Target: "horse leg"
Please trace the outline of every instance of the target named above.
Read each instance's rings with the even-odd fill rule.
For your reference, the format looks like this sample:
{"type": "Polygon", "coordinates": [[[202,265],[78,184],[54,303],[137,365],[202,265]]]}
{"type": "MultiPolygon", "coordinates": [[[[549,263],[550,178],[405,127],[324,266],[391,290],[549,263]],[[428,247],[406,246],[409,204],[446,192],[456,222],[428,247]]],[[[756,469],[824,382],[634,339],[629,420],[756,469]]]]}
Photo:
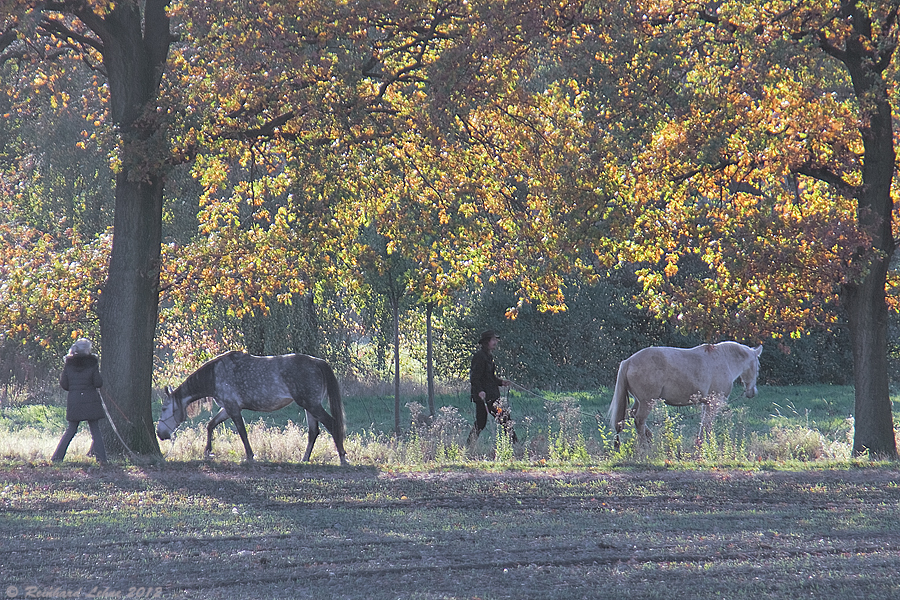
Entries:
{"type": "Polygon", "coordinates": [[[323,425],[332,436],[334,440],[341,464],[345,466],[349,464],[346,458],[346,453],[343,446],[343,440],[334,434],[336,424],[334,418],[326,412],[322,406],[315,403],[312,407],[307,409],[308,414],[312,414],[315,419],[323,425]]]}
{"type": "Polygon", "coordinates": [[[212,448],[213,433],[215,428],[229,418],[226,410],[223,407],[209,422],[207,426],[207,441],[205,451],[205,456],[208,458],[213,457],[212,448]]]}
{"type": "Polygon", "coordinates": [[[652,408],[652,402],[635,400],[635,404],[632,412],[633,412],[635,423],[635,433],[638,445],[642,445],[649,447],[652,440],[652,432],[646,424],[646,421],[652,408]]]}
{"type": "Polygon", "coordinates": [[[706,443],[709,439],[712,431],[712,422],[715,417],[715,409],[710,405],[709,401],[701,402],[701,423],[696,444],[699,449],[705,441],[706,443]]]}
{"type": "Polygon", "coordinates": [[[306,410],[306,417],[308,425],[308,442],[306,450],[302,460],[304,462],[309,462],[314,445],[314,444],[320,432],[319,423],[318,419],[311,414],[309,410],[306,410]]]}
{"type": "Polygon", "coordinates": [[[248,462],[252,463],[254,462],[254,458],[252,450],[250,446],[246,429],[240,410],[230,416],[240,436],[244,446],[248,462]]]}
{"type": "Polygon", "coordinates": [[[620,448],[620,435],[624,429],[625,423],[625,419],[615,422],[615,434],[613,443],[614,451],[618,451],[620,448]]]}

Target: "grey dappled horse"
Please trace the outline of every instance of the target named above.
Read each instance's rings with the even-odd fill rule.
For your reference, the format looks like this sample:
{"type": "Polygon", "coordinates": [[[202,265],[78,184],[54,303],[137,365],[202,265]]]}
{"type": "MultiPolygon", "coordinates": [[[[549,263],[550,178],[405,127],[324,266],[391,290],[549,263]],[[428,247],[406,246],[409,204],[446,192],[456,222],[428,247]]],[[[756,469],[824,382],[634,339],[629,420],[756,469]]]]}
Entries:
{"type": "Polygon", "coordinates": [[[708,344],[689,349],[666,347],[653,347],[642,349],[621,363],[618,372],[615,390],[608,414],[610,426],[616,431],[615,448],[619,447],[619,437],[624,425],[629,396],[634,397],[634,405],[630,412],[634,418],[636,434],[639,441],[649,441],[653,436],[645,424],[654,400],[663,400],[667,405],[680,406],[701,404],[704,416],[698,441],[702,437],[709,420],[705,418],[708,411],[714,411],[709,404],[714,395],[726,401],[732,390],[735,379],[740,377],[745,389],[744,395],[750,399],[757,394],[756,384],[762,347],[751,348],[736,342],[727,341],[716,344],[708,344]]]}
{"type": "Polygon", "coordinates": [[[163,440],[169,439],[174,431],[186,418],[186,406],[205,397],[212,397],[222,408],[208,423],[206,453],[211,456],[213,431],[217,425],[231,418],[243,442],[248,461],[253,462],[253,457],[241,411],[246,410],[269,412],[283,408],[293,401],[305,410],[309,428],[308,443],[303,460],[308,461],[318,434],[320,423],[331,433],[342,464],[348,464],[343,444],[345,430],[342,400],[337,380],[331,367],[324,360],[301,354],[290,354],[275,356],[255,356],[239,351],[230,351],[206,362],[174,390],[167,386],[165,399],[157,426],[157,436],[163,440]],[[331,415],[324,410],[322,402],[327,394],[331,415]]]}

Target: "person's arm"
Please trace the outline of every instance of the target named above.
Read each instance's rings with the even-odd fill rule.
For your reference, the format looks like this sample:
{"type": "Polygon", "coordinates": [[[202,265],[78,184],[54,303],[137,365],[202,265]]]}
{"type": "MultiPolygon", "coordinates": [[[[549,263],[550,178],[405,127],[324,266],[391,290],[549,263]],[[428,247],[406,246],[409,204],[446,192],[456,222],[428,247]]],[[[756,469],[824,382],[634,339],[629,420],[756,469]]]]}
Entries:
{"type": "Polygon", "coordinates": [[[67,369],[65,366],[60,376],[60,385],[64,390],[69,391],[69,383],[68,378],[67,369]]]}
{"type": "Polygon", "coordinates": [[[494,377],[496,384],[500,387],[504,387],[509,385],[508,381],[496,375],[496,373],[495,372],[494,377]]]}
{"type": "Polygon", "coordinates": [[[483,358],[481,352],[476,352],[473,356],[470,368],[470,380],[471,396],[480,398],[481,400],[485,400],[485,391],[483,387],[484,376],[487,364],[483,358]]]}

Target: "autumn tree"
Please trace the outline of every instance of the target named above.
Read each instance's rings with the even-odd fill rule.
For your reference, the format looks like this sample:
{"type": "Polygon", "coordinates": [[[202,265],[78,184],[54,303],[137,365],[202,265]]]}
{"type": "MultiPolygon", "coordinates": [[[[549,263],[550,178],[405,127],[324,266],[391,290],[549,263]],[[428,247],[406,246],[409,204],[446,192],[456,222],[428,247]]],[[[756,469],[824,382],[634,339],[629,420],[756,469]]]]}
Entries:
{"type": "Polygon", "coordinates": [[[155,332],[158,311],[160,239],[163,183],[168,159],[163,112],[158,111],[156,101],[173,37],[169,29],[168,0],[110,2],[64,0],[56,2],[11,1],[0,4],[6,32],[15,32],[16,41],[6,48],[7,58],[15,47],[18,61],[30,60],[52,81],[67,58],[83,61],[102,75],[106,85],[95,90],[108,100],[108,121],[117,128],[118,142],[113,244],[105,283],[96,308],[99,315],[107,401],[116,407],[113,418],[132,450],[140,454],[159,454],[150,411],[150,395],[155,332]]]}
{"type": "MultiPolygon", "coordinates": [[[[634,113],[643,115],[631,158],[633,168],[622,178],[625,203],[612,199],[587,210],[609,209],[609,239],[628,239],[619,256],[650,265],[643,273],[646,302],[658,312],[716,339],[725,334],[753,341],[801,332],[808,327],[833,326],[822,308],[839,303],[847,313],[853,349],[856,403],[854,453],[897,458],[888,386],[886,286],[895,245],[894,217],[895,167],[893,108],[897,100],[895,51],[898,37],[898,2],[824,1],[805,2],[628,2],[634,39],[628,77],[619,80],[634,113]]],[[[591,97],[601,110],[614,109],[621,101],[604,94],[594,80],[591,97]]]]}
{"type": "MultiPolygon", "coordinates": [[[[338,3],[305,3],[300,11],[278,4],[192,3],[189,15],[190,50],[175,60],[184,79],[178,104],[185,107],[183,132],[199,119],[196,105],[212,104],[215,119],[193,138],[202,149],[194,171],[205,186],[200,233],[216,239],[205,258],[186,270],[240,308],[264,304],[264,299],[304,290],[313,280],[327,278],[350,280],[361,270],[349,252],[359,228],[376,221],[386,249],[415,263],[414,291],[426,302],[446,301],[451,291],[482,275],[519,280],[521,294],[548,306],[561,306],[557,268],[565,263],[565,239],[553,230],[556,192],[567,178],[553,169],[581,160],[571,138],[580,129],[579,108],[569,101],[569,89],[556,87],[548,97],[545,82],[531,83],[543,51],[548,53],[559,15],[535,2],[496,3],[448,2],[372,3],[364,8],[338,3]],[[211,72],[235,74],[229,85],[196,75],[211,72]],[[336,271],[337,256],[343,256],[344,274],[336,271]],[[293,257],[274,262],[260,256],[293,257]],[[239,172],[252,175],[234,184],[239,172]]],[[[172,273],[172,280],[189,280],[189,276],[172,273]]]]}

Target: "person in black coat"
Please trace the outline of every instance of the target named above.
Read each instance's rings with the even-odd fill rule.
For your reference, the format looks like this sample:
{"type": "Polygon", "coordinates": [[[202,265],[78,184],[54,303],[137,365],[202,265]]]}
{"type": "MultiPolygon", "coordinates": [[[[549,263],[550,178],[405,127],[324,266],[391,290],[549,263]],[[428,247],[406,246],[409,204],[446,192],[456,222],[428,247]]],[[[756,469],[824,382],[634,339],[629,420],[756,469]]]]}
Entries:
{"type": "Polygon", "coordinates": [[[67,398],[66,417],[68,425],[51,460],[60,463],[64,458],[70,443],[77,431],[81,421],[88,421],[93,441],[92,453],[100,464],[107,464],[105,447],[99,425],[99,420],[106,417],[98,389],[104,384],[99,369],[99,359],[92,351],[91,342],[85,338],[80,338],[74,343],[65,359],[65,366],[60,377],[60,386],[68,392],[67,398]]]}
{"type": "Polygon", "coordinates": [[[509,414],[502,411],[496,403],[500,398],[500,387],[505,387],[511,385],[509,381],[499,378],[496,374],[496,368],[493,358],[493,352],[499,344],[500,337],[493,329],[483,332],[479,341],[479,348],[474,354],[471,361],[470,374],[471,401],[475,403],[476,411],[475,424],[468,437],[468,445],[472,446],[486,425],[489,411],[510,437],[512,442],[516,442],[517,438],[509,420],[509,414]]]}

